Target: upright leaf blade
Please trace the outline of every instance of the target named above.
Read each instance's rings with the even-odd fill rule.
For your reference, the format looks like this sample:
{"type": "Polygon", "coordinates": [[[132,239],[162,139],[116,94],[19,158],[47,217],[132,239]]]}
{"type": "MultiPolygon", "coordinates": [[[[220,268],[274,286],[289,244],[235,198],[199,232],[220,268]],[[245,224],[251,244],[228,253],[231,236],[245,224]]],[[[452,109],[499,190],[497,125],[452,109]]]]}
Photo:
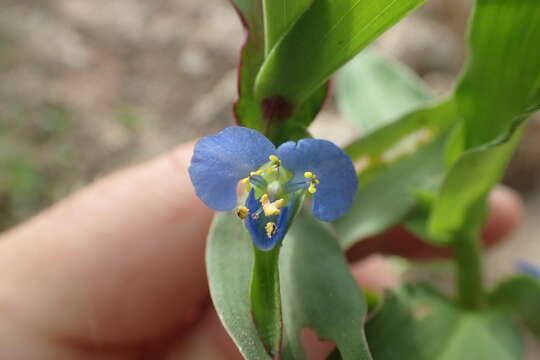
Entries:
{"type": "Polygon", "coordinates": [[[431,91],[420,78],[405,66],[382,55],[373,50],[366,49],[346,65],[340,73],[336,88],[336,98],[341,114],[364,134],[368,133],[399,118],[426,103],[433,98],[431,91]]]}
{"type": "Polygon", "coordinates": [[[507,132],[515,118],[540,105],[540,46],[538,45],[540,37],[540,3],[536,0],[478,0],[470,32],[471,55],[467,65],[467,69],[460,82],[455,95],[461,113],[465,120],[465,130],[466,148],[482,145],[493,141],[507,132]]]}
{"type": "Polygon", "coordinates": [[[255,88],[257,99],[266,99],[279,96],[294,106],[303,102],[317,89],[328,80],[332,74],[383,32],[413,9],[422,4],[426,0],[317,0],[299,19],[287,34],[272,50],[266,59],[257,77],[255,88]]]}
{"type": "Polygon", "coordinates": [[[264,101],[254,98],[254,87],[255,79],[265,57],[265,46],[270,46],[281,37],[307,8],[313,0],[292,1],[268,1],[264,4],[267,16],[272,17],[266,24],[271,35],[269,39],[265,39],[265,26],[263,6],[263,0],[231,0],[241,18],[247,33],[247,37],[241,52],[238,85],[239,97],[234,106],[234,111],[238,124],[255,129],[265,134],[276,146],[286,141],[309,137],[307,128],[321,108],[326,97],[327,89],[327,84],[322,84],[318,90],[308,99],[301,104],[292,106],[278,97],[264,101]],[[278,16],[280,11],[285,11],[286,17],[278,16]]]}
{"type": "Polygon", "coordinates": [[[293,1],[287,0],[263,0],[264,4],[266,44],[265,45],[267,54],[281,38],[291,27],[294,23],[311,5],[314,0],[297,0],[293,1]]]}
{"type": "Polygon", "coordinates": [[[245,42],[241,50],[238,80],[238,86],[239,98],[234,106],[235,115],[239,124],[248,127],[261,131],[263,131],[263,126],[261,109],[258,101],[254,99],[253,90],[256,76],[264,59],[264,24],[262,0],[231,0],[231,2],[236,9],[241,19],[247,34],[245,42]]]}
{"type": "Polygon", "coordinates": [[[463,153],[454,155],[455,162],[450,170],[438,195],[435,200],[428,227],[435,241],[449,241],[457,231],[465,225],[465,220],[471,208],[477,204],[501,178],[508,162],[519,140],[522,130],[517,127],[529,114],[530,110],[540,104],[540,48],[537,44],[537,40],[540,36],[540,3],[535,0],[478,0],[471,26],[470,35],[471,56],[454,96],[458,112],[463,118],[463,153]]]}
{"type": "Polygon", "coordinates": [[[433,204],[428,226],[431,240],[438,242],[449,242],[453,240],[456,233],[466,225],[470,210],[481,200],[486,196],[490,189],[499,182],[515,148],[521,137],[522,129],[518,127],[509,138],[499,140],[497,143],[474,149],[469,150],[461,155],[444,180],[438,195],[433,204]]]}

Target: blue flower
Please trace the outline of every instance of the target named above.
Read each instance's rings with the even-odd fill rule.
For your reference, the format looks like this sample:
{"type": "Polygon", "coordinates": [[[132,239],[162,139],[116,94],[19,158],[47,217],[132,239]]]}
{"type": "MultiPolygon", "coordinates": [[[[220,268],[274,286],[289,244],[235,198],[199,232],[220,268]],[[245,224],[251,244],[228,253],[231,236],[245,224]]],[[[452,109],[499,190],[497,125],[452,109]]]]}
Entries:
{"type": "Polygon", "coordinates": [[[357,187],[357,178],[351,159],[339,148],[329,141],[313,139],[304,139],[297,142],[287,142],[277,148],[262,134],[254,130],[242,127],[230,127],[215,135],[205,137],[196,144],[189,171],[190,176],[198,197],[211,208],[220,211],[236,210],[237,215],[242,219],[256,246],[262,250],[270,250],[283,239],[297,211],[306,197],[313,199],[312,205],[314,216],[323,221],[332,221],[344,215],[351,206],[357,187]],[[239,183],[244,184],[248,194],[244,205],[238,205],[237,190],[239,183]]]}

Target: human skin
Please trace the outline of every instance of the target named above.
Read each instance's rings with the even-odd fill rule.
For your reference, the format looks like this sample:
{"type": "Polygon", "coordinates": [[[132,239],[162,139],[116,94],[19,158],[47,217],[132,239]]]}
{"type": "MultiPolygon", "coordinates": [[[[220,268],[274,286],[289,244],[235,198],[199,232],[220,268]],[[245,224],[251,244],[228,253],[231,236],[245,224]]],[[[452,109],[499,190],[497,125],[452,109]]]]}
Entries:
{"type": "MultiPolygon", "coordinates": [[[[187,144],[148,162],[113,174],[88,186],[28,221],[3,234],[0,241],[0,358],[14,360],[88,360],[149,359],[155,360],[194,359],[242,359],[218,321],[209,298],[204,261],[205,239],[213,213],[196,197],[187,172],[194,144],[187,144]]],[[[350,253],[353,274],[360,283],[374,290],[398,285],[399,279],[381,257],[365,257],[374,253],[390,253],[425,258],[446,253],[423,245],[400,229],[368,241],[350,253]]],[[[520,218],[522,206],[516,194],[499,186],[491,196],[491,215],[484,233],[484,240],[491,244],[503,238],[520,218]]],[[[306,345],[309,353],[322,354],[312,335],[306,345]]]]}

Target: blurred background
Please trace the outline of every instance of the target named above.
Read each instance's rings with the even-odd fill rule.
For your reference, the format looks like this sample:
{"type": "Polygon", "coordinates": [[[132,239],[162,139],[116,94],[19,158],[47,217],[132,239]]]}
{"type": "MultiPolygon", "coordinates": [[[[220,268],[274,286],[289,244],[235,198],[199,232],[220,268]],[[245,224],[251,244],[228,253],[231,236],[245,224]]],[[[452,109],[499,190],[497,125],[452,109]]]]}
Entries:
{"type": "MultiPolygon", "coordinates": [[[[244,35],[236,14],[226,0],[92,0],[0,0],[0,160],[0,231],[15,225],[96,178],[117,168],[147,159],[180,143],[218,130],[232,124],[231,105],[236,96],[236,66],[238,54],[244,35]]],[[[471,0],[432,0],[377,41],[377,47],[383,52],[408,64],[440,94],[450,91],[467,51],[463,42],[471,0]]],[[[488,258],[488,278],[493,279],[513,270],[515,259],[526,259],[540,264],[540,248],[538,224],[540,220],[540,145],[540,119],[532,121],[524,141],[511,166],[505,181],[524,195],[527,207],[526,219],[513,236],[515,240],[497,248],[488,258]]],[[[312,129],[316,135],[346,142],[354,131],[336,115],[334,103],[331,99],[312,129]]]]}

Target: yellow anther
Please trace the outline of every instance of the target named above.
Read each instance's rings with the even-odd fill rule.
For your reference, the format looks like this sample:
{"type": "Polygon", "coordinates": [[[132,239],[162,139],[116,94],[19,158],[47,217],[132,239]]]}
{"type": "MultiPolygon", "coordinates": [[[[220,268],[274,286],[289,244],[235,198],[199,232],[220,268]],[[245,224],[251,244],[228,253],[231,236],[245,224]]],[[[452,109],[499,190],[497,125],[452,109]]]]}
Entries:
{"type": "Polygon", "coordinates": [[[275,234],[277,230],[277,226],[276,223],[272,222],[268,222],[265,227],[266,233],[267,233],[267,237],[270,238],[275,234]]]}
{"type": "Polygon", "coordinates": [[[316,175],[309,171],[308,171],[304,173],[304,177],[308,179],[310,179],[309,182],[308,192],[311,194],[313,194],[317,192],[317,190],[316,185],[320,183],[321,182],[317,179],[316,175]]]}
{"type": "Polygon", "coordinates": [[[263,171],[261,170],[256,170],[258,171],[250,172],[250,177],[255,176],[259,176],[263,174],[263,171]]]}
{"type": "Polygon", "coordinates": [[[236,214],[240,219],[244,220],[248,217],[249,213],[249,209],[247,207],[243,206],[238,206],[236,209],[236,214]]]}
{"type": "Polygon", "coordinates": [[[242,179],[239,181],[243,184],[248,184],[250,182],[250,178],[248,177],[242,179]]]}
{"type": "Polygon", "coordinates": [[[270,155],[269,158],[269,160],[273,163],[271,167],[270,166],[269,171],[275,171],[279,169],[281,165],[281,162],[279,158],[275,155],[270,155]]]}
{"type": "Polygon", "coordinates": [[[280,199],[276,201],[272,202],[271,203],[267,194],[265,194],[261,196],[260,201],[262,205],[265,216],[270,216],[279,215],[280,213],[280,207],[284,205],[285,200],[284,199],[280,199]]]}

